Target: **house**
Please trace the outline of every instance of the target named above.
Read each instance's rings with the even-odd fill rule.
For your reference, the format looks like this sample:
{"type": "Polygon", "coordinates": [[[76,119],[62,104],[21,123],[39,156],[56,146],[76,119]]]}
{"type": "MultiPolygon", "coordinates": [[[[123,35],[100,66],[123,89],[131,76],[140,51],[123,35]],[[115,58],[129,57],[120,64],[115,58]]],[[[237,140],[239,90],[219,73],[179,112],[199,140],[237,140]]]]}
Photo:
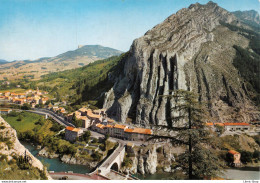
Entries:
{"type": "Polygon", "coordinates": [[[72,121],[72,119],[75,112],[76,119],[79,119],[81,116],[81,112],[77,111],[74,112],[69,114],[68,113],[67,119],[68,121],[72,121]]]}
{"type": "Polygon", "coordinates": [[[39,104],[40,97],[37,95],[35,96],[34,97],[33,102],[36,102],[34,103],[39,104]]]}
{"type": "Polygon", "coordinates": [[[0,114],[7,114],[11,112],[13,110],[11,109],[0,109],[0,114]]]}
{"type": "Polygon", "coordinates": [[[87,117],[91,120],[91,122],[95,124],[103,122],[102,121],[102,116],[101,115],[93,114],[91,110],[89,108],[86,112],[88,113],[86,113],[87,117]]]}
{"type": "Polygon", "coordinates": [[[89,109],[82,107],[84,108],[81,108],[78,110],[81,114],[81,116],[87,116],[87,112],[89,109]]]}
{"type": "Polygon", "coordinates": [[[230,156],[232,156],[233,161],[232,164],[233,165],[236,167],[241,166],[241,161],[240,160],[241,154],[238,152],[234,150],[229,150],[228,152],[230,156]]]}
{"type": "Polygon", "coordinates": [[[92,130],[102,134],[105,134],[105,129],[106,131],[105,127],[106,126],[100,123],[99,123],[97,124],[96,124],[92,126],[92,130]]]}
{"type": "Polygon", "coordinates": [[[250,129],[250,124],[242,122],[243,123],[224,123],[225,129],[227,131],[246,131],[250,129]]]}
{"type": "Polygon", "coordinates": [[[50,99],[46,97],[45,98],[41,98],[39,101],[39,104],[43,104],[43,105],[50,99]]]}
{"type": "Polygon", "coordinates": [[[57,106],[53,106],[52,108],[53,109],[51,110],[55,112],[59,110],[59,107],[57,106]]]}
{"type": "Polygon", "coordinates": [[[23,98],[26,97],[26,93],[19,93],[17,94],[19,98],[23,98]]]}
{"type": "Polygon", "coordinates": [[[62,113],[66,113],[66,112],[65,108],[61,107],[59,107],[59,111],[62,113]]]}
{"type": "Polygon", "coordinates": [[[105,134],[109,134],[111,137],[113,132],[113,127],[115,126],[111,125],[107,124],[106,126],[105,124],[105,131],[104,129],[105,134]]]}
{"type": "Polygon", "coordinates": [[[22,99],[14,99],[14,103],[22,105],[24,104],[24,100],[22,99]]]}
{"type": "Polygon", "coordinates": [[[112,136],[118,138],[124,139],[125,134],[124,133],[125,129],[126,129],[129,127],[124,125],[115,124],[113,127],[112,134],[109,134],[112,136]]]}
{"type": "MultiPolygon", "coordinates": [[[[139,141],[138,140],[144,141],[148,139],[152,134],[152,130],[150,129],[138,128],[134,128],[133,131],[130,132],[131,134],[131,138],[127,140],[139,141]]],[[[128,135],[124,136],[127,137],[127,136],[128,135]]],[[[128,133],[129,133],[129,132],[125,132],[128,133]]]]}
{"type": "Polygon", "coordinates": [[[26,100],[27,103],[29,103],[33,102],[33,98],[31,97],[27,97],[26,100]]]}
{"type": "Polygon", "coordinates": [[[127,128],[129,129],[125,129],[124,133],[125,131],[124,136],[124,138],[128,140],[133,140],[132,133],[133,135],[133,130],[135,129],[127,128]]]}
{"type": "Polygon", "coordinates": [[[82,128],[89,128],[91,124],[90,118],[89,120],[86,116],[80,116],[79,119],[82,120],[82,128]]]}
{"type": "Polygon", "coordinates": [[[33,101],[31,104],[32,109],[33,107],[34,109],[36,105],[33,101]]]}
{"type": "Polygon", "coordinates": [[[10,92],[8,91],[7,90],[4,94],[4,96],[10,96],[10,92]]]}
{"type": "Polygon", "coordinates": [[[72,142],[76,141],[77,137],[79,137],[83,132],[81,129],[68,126],[67,126],[65,130],[65,140],[67,140],[71,142],[72,142]]]}

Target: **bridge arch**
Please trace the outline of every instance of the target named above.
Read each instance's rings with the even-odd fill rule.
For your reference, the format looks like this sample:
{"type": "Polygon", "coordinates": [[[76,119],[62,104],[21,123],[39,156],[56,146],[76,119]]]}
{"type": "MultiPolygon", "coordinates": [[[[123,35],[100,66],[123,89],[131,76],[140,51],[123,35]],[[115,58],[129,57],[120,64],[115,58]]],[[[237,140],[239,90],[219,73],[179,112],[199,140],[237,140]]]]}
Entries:
{"type": "Polygon", "coordinates": [[[117,171],[119,171],[119,167],[117,162],[114,162],[110,169],[117,171]]]}

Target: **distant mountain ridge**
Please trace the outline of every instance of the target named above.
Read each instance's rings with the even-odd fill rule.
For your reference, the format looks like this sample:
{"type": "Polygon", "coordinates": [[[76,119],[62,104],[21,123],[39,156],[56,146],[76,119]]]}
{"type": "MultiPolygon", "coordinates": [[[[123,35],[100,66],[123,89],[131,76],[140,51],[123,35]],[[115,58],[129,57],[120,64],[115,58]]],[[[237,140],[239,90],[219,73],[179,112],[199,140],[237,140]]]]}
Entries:
{"type": "Polygon", "coordinates": [[[0,70],[1,74],[0,79],[1,80],[5,77],[10,80],[17,79],[29,78],[34,79],[39,79],[41,75],[47,74],[53,72],[57,72],[80,67],[88,64],[92,62],[110,57],[119,55],[124,52],[112,48],[106,47],[99,45],[86,45],[82,46],[75,50],[66,52],[58,55],[54,57],[45,57],[34,60],[25,60],[9,62],[4,62],[4,60],[2,64],[0,60],[0,70]]]}
{"type": "Polygon", "coordinates": [[[231,12],[239,19],[244,23],[252,27],[259,32],[260,30],[260,17],[258,12],[254,10],[249,10],[247,11],[239,11],[231,12]]]}
{"type": "Polygon", "coordinates": [[[0,60],[0,65],[3,64],[10,63],[8,61],[1,59],[0,60]]]}

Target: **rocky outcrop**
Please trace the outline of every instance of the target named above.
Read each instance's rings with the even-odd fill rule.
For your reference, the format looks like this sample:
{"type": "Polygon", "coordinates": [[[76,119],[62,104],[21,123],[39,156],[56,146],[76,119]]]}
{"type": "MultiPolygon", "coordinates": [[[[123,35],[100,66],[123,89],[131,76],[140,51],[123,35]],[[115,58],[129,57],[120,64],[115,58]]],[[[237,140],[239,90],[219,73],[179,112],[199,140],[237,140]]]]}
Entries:
{"type": "Polygon", "coordinates": [[[43,149],[39,151],[38,155],[41,156],[49,158],[58,158],[59,156],[59,154],[51,153],[49,151],[47,147],[44,147],[43,149]]]}
{"type": "Polygon", "coordinates": [[[238,25],[241,24],[235,16],[212,2],[208,2],[205,6],[197,3],[185,8],[170,16],[163,22],[147,32],[144,36],[139,38],[134,41],[128,54],[122,61],[124,68],[115,81],[114,86],[105,96],[104,108],[108,109],[108,115],[120,121],[125,122],[127,117],[132,118],[135,123],[146,125],[150,124],[163,125],[178,125],[178,123],[174,124],[168,119],[174,115],[174,111],[170,110],[175,101],[160,96],[163,95],[171,95],[173,90],[180,89],[191,90],[199,94],[199,100],[207,103],[208,110],[211,116],[212,121],[248,121],[259,118],[259,114],[255,106],[248,96],[244,85],[244,81],[239,74],[238,70],[234,67],[233,62],[236,52],[232,45],[237,45],[243,48],[247,48],[249,44],[248,39],[220,24],[222,22],[238,25]]]}
{"type": "Polygon", "coordinates": [[[156,146],[152,146],[154,147],[150,150],[148,150],[147,155],[146,159],[145,157],[144,169],[147,174],[154,174],[156,172],[157,164],[157,157],[156,146]]]}
{"type": "Polygon", "coordinates": [[[9,146],[5,143],[4,142],[0,142],[0,143],[1,154],[7,155],[8,159],[9,160],[13,159],[14,156],[24,156],[24,155],[26,151],[26,155],[30,157],[32,166],[44,171],[45,171],[46,175],[47,175],[48,179],[52,179],[44,168],[43,164],[36,158],[31,154],[29,150],[24,147],[18,140],[16,130],[14,130],[0,115],[0,123],[1,127],[0,132],[1,138],[8,138],[10,143],[8,144],[12,143],[11,147],[9,144],[9,146]]]}
{"type": "Polygon", "coordinates": [[[135,157],[130,157],[131,161],[132,161],[131,166],[132,167],[122,167],[122,171],[126,173],[129,171],[133,174],[136,174],[137,172],[141,174],[153,174],[157,172],[159,166],[165,172],[172,172],[174,171],[171,166],[172,164],[175,160],[173,153],[174,152],[178,154],[179,154],[181,150],[175,151],[173,147],[166,144],[160,146],[156,145],[150,145],[146,147],[140,147],[134,150],[136,155],[135,157]],[[162,148],[162,152],[157,152],[158,147],[162,148]]]}
{"type": "Polygon", "coordinates": [[[65,163],[71,164],[84,165],[85,165],[90,168],[93,168],[97,166],[98,162],[93,162],[83,158],[71,156],[72,155],[64,155],[61,157],[61,161],[65,163]]]}

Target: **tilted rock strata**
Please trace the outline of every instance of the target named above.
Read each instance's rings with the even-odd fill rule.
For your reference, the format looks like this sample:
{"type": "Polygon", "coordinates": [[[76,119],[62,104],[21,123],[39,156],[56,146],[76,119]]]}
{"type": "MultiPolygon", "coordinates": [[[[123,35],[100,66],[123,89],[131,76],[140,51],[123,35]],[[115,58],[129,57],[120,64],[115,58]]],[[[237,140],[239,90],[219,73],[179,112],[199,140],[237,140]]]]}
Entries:
{"type": "Polygon", "coordinates": [[[253,119],[257,119],[259,116],[254,105],[247,97],[243,81],[238,72],[232,63],[235,56],[235,50],[232,45],[237,45],[244,48],[248,47],[249,41],[244,37],[236,33],[221,25],[220,22],[239,24],[239,22],[234,15],[218,6],[214,3],[210,2],[205,5],[195,4],[187,8],[182,9],[169,17],[163,22],[147,32],[144,36],[135,40],[132,45],[127,58],[124,60],[124,72],[118,77],[114,86],[105,96],[104,108],[108,108],[108,114],[119,121],[125,122],[128,117],[132,118],[135,123],[146,125],[150,124],[165,125],[178,125],[166,120],[174,115],[170,108],[174,105],[174,101],[160,96],[171,94],[171,90],[180,89],[190,90],[199,93],[199,99],[204,102],[208,103],[208,109],[211,115],[213,121],[243,121],[247,122],[253,119]]]}

